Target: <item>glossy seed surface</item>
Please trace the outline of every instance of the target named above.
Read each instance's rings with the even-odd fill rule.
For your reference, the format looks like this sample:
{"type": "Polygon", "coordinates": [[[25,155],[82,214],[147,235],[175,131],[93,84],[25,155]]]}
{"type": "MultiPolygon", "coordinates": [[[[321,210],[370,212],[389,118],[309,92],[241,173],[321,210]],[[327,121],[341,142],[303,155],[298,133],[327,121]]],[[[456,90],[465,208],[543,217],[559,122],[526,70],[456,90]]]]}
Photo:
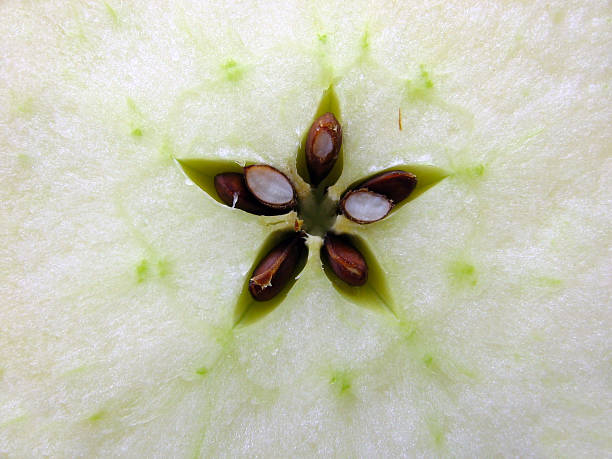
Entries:
{"type": "Polygon", "coordinates": [[[340,124],[333,114],[328,112],[321,116],[312,124],[307,137],[305,149],[307,165],[310,177],[311,184],[317,186],[330,172],[333,168],[338,158],[342,142],[342,129],[340,124]]]}
{"type": "Polygon", "coordinates": [[[328,232],[325,238],[323,250],[324,255],[330,267],[339,279],[352,286],[359,286],[364,285],[367,280],[368,272],[368,267],[364,257],[346,237],[338,236],[328,232]]]}
{"type": "Polygon", "coordinates": [[[305,250],[305,243],[302,233],[296,233],[274,247],[261,261],[253,272],[249,282],[249,290],[253,298],[258,301],[266,301],[271,299],[281,292],[290,280],[305,250]]]}
{"type": "Polygon", "coordinates": [[[245,179],[243,174],[237,173],[223,173],[215,176],[214,180],[214,184],[217,194],[226,205],[237,208],[252,214],[259,215],[277,215],[279,210],[266,206],[259,202],[247,188],[245,179]]]}
{"type": "Polygon", "coordinates": [[[400,203],[410,195],[417,185],[417,177],[411,173],[399,170],[383,172],[360,184],[356,189],[366,189],[383,195],[392,200],[394,204],[400,203]]]}

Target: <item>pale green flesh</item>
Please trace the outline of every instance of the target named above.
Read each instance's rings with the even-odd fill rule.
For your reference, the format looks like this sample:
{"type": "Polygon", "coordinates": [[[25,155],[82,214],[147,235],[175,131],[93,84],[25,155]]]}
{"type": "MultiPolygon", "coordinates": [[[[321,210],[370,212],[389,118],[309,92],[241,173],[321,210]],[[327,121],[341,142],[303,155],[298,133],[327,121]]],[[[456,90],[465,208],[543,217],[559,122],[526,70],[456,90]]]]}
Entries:
{"type": "Polygon", "coordinates": [[[607,457],[611,451],[611,244],[612,104],[610,87],[611,11],[607,2],[248,2],[108,2],[0,2],[0,382],[0,457],[607,457]],[[303,167],[295,159],[316,113],[337,107],[344,131],[342,173],[329,192],[338,198],[351,185],[385,169],[422,167],[420,186],[436,184],[373,225],[359,225],[339,218],[334,228],[359,239],[378,264],[377,294],[348,294],[320,264],[320,237],[309,238],[309,258],[281,302],[266,309],[247,308],[243,288],[271,236],[291,230],[295,216],[257,217],[214,201],[209,170],[265,163],[284,171],[304,195],[303,167]],[[193,166],[187,178],[177,161],[193,166]]]}

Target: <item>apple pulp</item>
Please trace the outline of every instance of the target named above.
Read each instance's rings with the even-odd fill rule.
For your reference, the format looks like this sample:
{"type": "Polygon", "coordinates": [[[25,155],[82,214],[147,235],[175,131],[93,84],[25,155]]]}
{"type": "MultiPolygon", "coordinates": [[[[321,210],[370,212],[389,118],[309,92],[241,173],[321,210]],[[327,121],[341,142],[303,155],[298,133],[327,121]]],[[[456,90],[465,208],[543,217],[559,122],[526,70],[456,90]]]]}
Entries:
{"type": "MultiPolygon", "coordinates": [[[[612,106],[610,87],[611,11],[607,2],[270,2],[105,2],[0,2],[0,202],[2,207],[0,273],[0,456],[17,457],[239,457],[574,456],[601,457],[610,455],[611,239],[610,231],[612,106]],[[304,165],[295,157],[325,92],[333,84],[342,118],[343,146],[330,194],[337,198],[360,179],[398,165],[437,166],[449,176],[381,221],[361,228],[354,243],[371,250],[379,265],[376,271],[395,300],[394,314],[385,313],[328,280],[319,260],[321,237],[309,238],[310,250],[298,281],[273,309],[242,327],[234,327],[237,303],[254,260],[289,222],[276,217],[255,217],[210,199],[178,163],[270,164],[298,181],[304,165]]],[[[337,229],[353,235],[355,222],[340,219],[337,229]]]]}

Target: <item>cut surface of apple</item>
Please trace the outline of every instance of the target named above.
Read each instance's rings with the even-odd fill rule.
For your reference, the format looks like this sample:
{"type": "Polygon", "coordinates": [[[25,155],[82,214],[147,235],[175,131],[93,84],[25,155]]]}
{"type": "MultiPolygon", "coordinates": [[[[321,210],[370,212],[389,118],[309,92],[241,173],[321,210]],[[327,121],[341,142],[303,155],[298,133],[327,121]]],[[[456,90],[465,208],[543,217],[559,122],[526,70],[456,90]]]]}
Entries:
{"type": "MultiPolygon", "coordinates": [[[[612,155],[612,7],[603,1],[310,2],[0,1],[0,457],[605,457],[612,454],[611,311],[612,283],[612,155]],[[369,281],[382,286],[362,302],[354,287],[340,287],[321,263],[322,234],[307,238],[308,252],[288,290],[275,304],[249,310],[249,318],[237,326],[236,316],[254,266],[299,218],[298,212],[260,216],[232,208],[197,185],[181,164],[232,164],[201,178],[209,189],[217,173],[241,173],[246,165],[269,165],[292,182],[298,202],[309,188],[299,160],[303,142],[331,87],[342,134],[342,151],[326,192],[333,198],[381,171],[405,170],[416,175],[419,187],[385,219],[365,226],[338,216],[333,232],[349,235],[366,257],[369,281]],[[444,171],[444,180],[420,179],[429,166],[444,171]]],[[[280,206],[290,201],[292,190],[281,180],[268,202],[280,206]]],[[[313,227],[330,221],[328,203],[323,216],[313,217],[313,227]]]]}

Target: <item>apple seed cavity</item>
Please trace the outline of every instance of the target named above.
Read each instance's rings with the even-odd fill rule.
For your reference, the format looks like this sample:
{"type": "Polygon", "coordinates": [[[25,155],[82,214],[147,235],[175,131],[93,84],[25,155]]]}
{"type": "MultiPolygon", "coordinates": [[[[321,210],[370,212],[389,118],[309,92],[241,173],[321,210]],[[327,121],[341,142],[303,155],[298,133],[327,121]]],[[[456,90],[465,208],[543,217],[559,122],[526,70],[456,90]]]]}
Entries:
{"type": "Polygon", "coordinates": [[[247,188],[245,179],[243,174],[237,173],[223,173],[215,176],[214,181],[215,188],[218,195],[224,203],[231,207],[240,209],[249,213],[257,215],[276,215],[283,212],[260,203],[247,188]]]}
{"type": "Polygon", "coordinates": [[[365,224],[373,223],[382,219],[388,214],[393,206],[392,201],[385,196],[366,189],[352,190],[344,196],[340,203],[340,209],[345,216],[356,223],[365,224]]]}
{"type": "Polygon", "coordinates": [[[417,185],[417,179],[415,175],[411,173],[399,170],[395,170],[380,174],[360,184],[356,189],[366,189],[385,196],[396,204],[402,201],[410,195],[417,185]]]}
{"type": "Polygon", "coordinates": [[[305,249],[304,233],[294,233],[293,235],[276,246],[267,254],[254,270],[249,281],[249,290],[253,298],[258,301],[266,301],[271,299],[281,292],[290,280],[296,268],[305,249]]]}
{"type": "Polygon", "coordinates": [[[246,185],[256,199],[261,203],[275,209],[288,211],[296,207],[296,194],[293,186],[287,177],[280,171],[268,165],[253,165],[244,168],[246,185]]]}
{"type": "Polygon", "coordinates": [[[364,285],[367,280],[368,271],[368,267],[364,257],[346,238],[328,232],[325,238],[322,252],[332,270],[339,279],[352,286],[359,286],[364,285]]]}
{"type": "Polygon", "coordinates": [[[315,120],[310,129],[307,137],[305,149],[306,159],[309,174],[312,185],[317,186],[329,173],[333,168],[338,157],[342,142],[342,129],[340,124],[333,114],[328,112],[315,120]]]}
{"type": "Polygon", "coordinates": [[[418,182],[414,174],[400,170],[383,172],[363,181],[345,192],[338,204],[328,197],[327,189],[319,189],[319,185],[324,181],[336,164],[342,144],[342,127],[333,114],[328,112],[315,120],[311,126],[306,139],[305,154],[312,192],[298,200],[296,190],[288,177],[278,169],[265,164],[245,166],[242,173],[228,172],[214,176],[214,186],[221,200],[228,205],[256,215],[279,215],[295,209],[299,213],[293,224],[293,232],[269,251],[253,270],[248,282],[248,290],[254,300],[263,302],[275,298],[290,283],[305,252],[307,232],[325,238],[321,250],[321,259],[339,280],[353,287],[363,286],[368,280],[368,265],[363,255],[349,237],[335,234],[331,232],[338,210],[349,219],[360,224],[369,224],[380,220],[387,216],[395,204],[404,200],[412,193],[418,182]]]}

